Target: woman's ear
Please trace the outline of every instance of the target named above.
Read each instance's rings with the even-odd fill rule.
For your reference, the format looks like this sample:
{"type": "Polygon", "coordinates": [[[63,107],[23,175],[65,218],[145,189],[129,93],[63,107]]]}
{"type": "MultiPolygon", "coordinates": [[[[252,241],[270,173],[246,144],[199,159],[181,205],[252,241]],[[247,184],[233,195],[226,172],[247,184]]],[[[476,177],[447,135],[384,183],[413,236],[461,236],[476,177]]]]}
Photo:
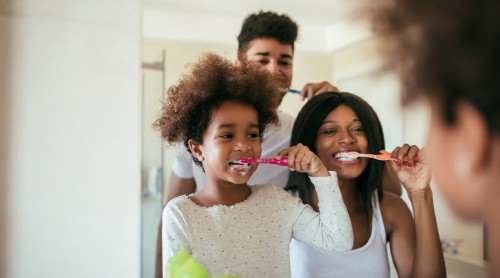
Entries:
{"type": "Polygon", "coordinates": [[[489,134],[487,125],[483,117],[474,106],[467,102],[462,101],[457,103],[456,108],[456,126],[460,142],[459,146],[462,150],[457,150],[464,153],[469,164],[469,170],[472,177],[479,175],[482,175],[482,170],[484,170],[489,157],[488,150],[489,152],[489,139],[488,134],[489,134]]]}
{"type": "Polygon", "coordinates": [[[195,141],[191,139],[188,140],[188,145],[191,152],[199,161],[202,161],[204,159],[202,149],[200,144],[195,141]]]}

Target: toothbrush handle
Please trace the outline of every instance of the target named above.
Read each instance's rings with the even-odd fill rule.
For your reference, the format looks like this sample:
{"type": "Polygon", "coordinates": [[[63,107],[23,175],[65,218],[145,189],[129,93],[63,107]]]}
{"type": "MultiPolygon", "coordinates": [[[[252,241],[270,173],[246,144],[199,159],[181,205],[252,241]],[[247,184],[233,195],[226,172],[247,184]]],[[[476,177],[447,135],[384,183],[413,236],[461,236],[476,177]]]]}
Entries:
{"type": "Polygon", "coordinates": [[[287,93],[300,94],[301,92],[301,91],[289,88],[285,88],[281,89],[281,91],[287,93]]]}
{"type": "MultiPolygon", "coordinates": [[[[392,154],[379,154],[377,155],[369,154],[365,157],[368,157],[379,160],[384,161],[391,160],[395,161],[399,159],[396,158],[392,158],[391,155],[392,154]]],[[[416,156],[413,160],[414,162],[421,163],[420,159],[417,157],[416,156]]],[[[407,162],[408,160],[408,158],[407,157],[403,157],[403,162],[407,162]]]]}
{"type": "Polygon", "coordinates": [[[274,158],[265,158],[257,159],[257,162],[260,163],[271,164],[283,166],[288,166],[288,158],[286,157],[281,158],[283,159],[278,160],[274,158]]]}

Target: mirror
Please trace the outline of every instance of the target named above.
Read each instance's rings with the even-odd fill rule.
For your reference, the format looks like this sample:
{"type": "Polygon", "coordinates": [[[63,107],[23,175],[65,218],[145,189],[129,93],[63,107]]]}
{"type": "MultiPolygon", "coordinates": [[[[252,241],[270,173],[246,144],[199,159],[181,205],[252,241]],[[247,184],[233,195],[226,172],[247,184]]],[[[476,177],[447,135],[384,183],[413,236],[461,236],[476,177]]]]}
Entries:
{"type": "Polygon", "coordinates": [[[153,130],[152,124],[156,118],[158,112],[161,108],[161,101],[165,87],[165,74],[164,70],[165,58],[165,51],[161,51],[157,53],[148,52],[143,53],[142,72],[142,146],[141,193],[142,194],[141,209],[141,277],[153,277],[154,273],[154,264],[155,258],[154,251],[156,247],[155,242],[152,238],[155,238],[160,217],[161,217],[163,188],[163,157],[164,149],[159,135],[157,131],[153,130]]]}
{"type": "MultiPolygon", "coordinates": [[[[370,103],[378,113],[384,129],[388,150],[404,142],[424,146],[427,127],[428,112],[420,105],[403,110],[399,104],[399,83],[394,75],[382,70],[381,60],[376,51],[377,39],[372,37],[368,29],[361,25],[352,25],[347,16],[351,7],[344,1],[288,1],[286,7],[279,1],[215,1],[206,4],[193,1],[163,0],[159,1],[145,1],[143,9],[143,110],[144,114],[143,129],[143,203],[142,236],[142,277],[153,277],[158,224],[168,188],[172,150],[164,148],[159,140],[159,134],[151,132],[151,125],[160,108],[160,101],[166,88],[175,83],[186,70],[186,64],[194,62],[202,52],[213,51],[230,59],[236,59],[236,38],[243,19],[247,14],[261,10],[271,10],[286,14],[299,23],[299,38],[295,49],[293,88],[300,89],[308,82],[329,81],[343,90],[358,94],[370,103]]],[[[444,238],[462,240],[458,255],[445,255],[450,275],[457,273],[480,277],[484,274],[483,249],[483,229],[481,225],[467,224],[454,217],[434,186],[434,199],[440,234],[444,238]]],[[[280,108],[291,115],[296,115],[304,103],[295,95],[287,95],[280,108]]]]}

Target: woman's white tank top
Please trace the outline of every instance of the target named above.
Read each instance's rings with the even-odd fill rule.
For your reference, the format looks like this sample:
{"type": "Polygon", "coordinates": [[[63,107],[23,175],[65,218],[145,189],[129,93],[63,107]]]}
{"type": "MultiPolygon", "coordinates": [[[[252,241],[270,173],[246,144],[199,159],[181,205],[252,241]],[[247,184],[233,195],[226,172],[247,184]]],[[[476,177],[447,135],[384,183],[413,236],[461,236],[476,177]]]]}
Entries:
{"type": "Polygon", "coordinates": [[[379,205],[377,194],[375,194],[372,202],[373,206],[372,229],[370,237],[367,243],[360,248],[345,252],[335,252],[323,250],[312,246],[298,240],[292,239],[290,248],[291,278],[341,277],[348,277],[352,278],[361,277],[390,277],[390,270],[387,251],[385,229],[382,216],[379,205]]]}

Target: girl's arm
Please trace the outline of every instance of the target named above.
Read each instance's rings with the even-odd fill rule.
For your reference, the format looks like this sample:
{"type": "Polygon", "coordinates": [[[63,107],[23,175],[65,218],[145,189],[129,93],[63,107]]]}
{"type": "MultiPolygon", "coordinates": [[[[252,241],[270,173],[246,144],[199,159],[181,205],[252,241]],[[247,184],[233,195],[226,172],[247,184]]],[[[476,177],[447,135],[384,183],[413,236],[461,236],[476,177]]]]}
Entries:
{"type": "Polygon", "coordinates": [[[318,157],[302,144],[298,144],[283,151],[278,155],[278,159],[285,155],[288,156],[289,167],[294,171],[307,173],[315,187],[318,194],[320,213],[313,210],[311,206],[303,204],[299,198],[293,197],[283,190],[284,207],[285,206],[283,217],[288,218],[294,221],[292,235],[295,238],[318,247],[328,250],[337,251],[346,251],[352,249],[353,239],[353,234],[350,219],[346,208],[343,202],[341,193],[338,184],[337,177],[335,172],[328,172],[326,168],[318,157]]]}
{"type": "Polygon", "coordinates": [[[405,241],[405,235],[400,230],[404,231],[403,220],[398,221],[394,219],[394,225],[390,241],[395,265],[401,277],[446,277],[446,270],[438,232],[430,186],[431,173],[428,165],[420,163],[424,156],[424,151],[415,146],[410,146],[406,144],[403,147],[397,148],[393,151],[393,155],[400,160],[391,162],[391,167],[397,174],[399,179],[405,188],[407,192],[412,205],[414,217],[414,232],[407,232],[405,241]],[[412,245],[403,242],[414,241],[414,249],[413,254],[406,254],[406,245],[412,245]],[[402,162],[403,157],[406,157],[409,162],[404,166],[402,162]],[[408,265],[411,261],[411,267],[408,265]]]}
{"type": "Polygon", "coordinates": [[[178,201],[182,201],[182,199],[176,198],[169,202],[162,212],[162,247],[163,277],[167,277],[165,272],[167,263],[179,250],[184,249],[186,252],[191,253],[189,235],[181,212],[176,204],[178,201]]]}

